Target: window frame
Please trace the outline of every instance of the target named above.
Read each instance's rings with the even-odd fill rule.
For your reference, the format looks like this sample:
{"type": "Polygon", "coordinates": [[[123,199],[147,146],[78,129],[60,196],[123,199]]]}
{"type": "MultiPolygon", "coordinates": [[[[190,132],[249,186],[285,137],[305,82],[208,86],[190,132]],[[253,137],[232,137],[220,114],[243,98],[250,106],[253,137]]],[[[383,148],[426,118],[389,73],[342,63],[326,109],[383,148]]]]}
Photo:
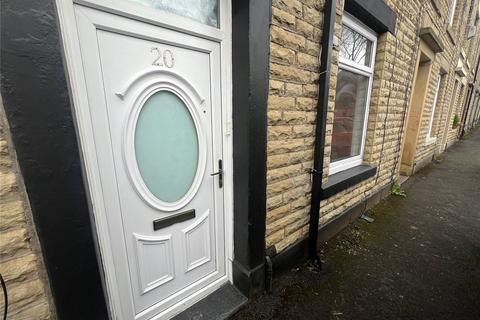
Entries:
{"type": "Polygon", "coordinates": [[[436,142],[437,138],[436,136],[432,136],[432,132],[434,119],[436,110],[437,109],[439,92],[440,91],[441,83],[443,75],[440,74],[437,81],[435,88],[435,93],[433,101],[431,113],[429,123],[428,132],[426,138],[426,144],[431,144],[435,142],[436,142]]]}
{"type": "MultiPolygon", "coordinates": [[[[368,77],[367,96],[366,100],[365,113],[360,151],[359,155],[336,161],[331,162],[331,155],[330,153],[329,175],[331,175],[343,171],[362,164],[363,160],[365,145],[365,141],[368,123],[369,109],[373,82],[374,68],[375,63],[378,34],[366,26],[353,16],[345,12],[342,18],[342,25],[345,25],[354,31],[360,34],[372,42],[369,67],[355,62],[351,60],[344,58],[339,55],[339,59],[338,72],[340,69],[360,75],[368,77]]],[[[333,136],[333,129],[332,131],[332,138],[333,136]]]]}
{"type": "Polygon", "coordinates": [[[450,3],[450,8],[448,18],[448,26],[451,27],[453,25],[455,13],[456,12],[457,0],[452,0],[451,5],[450,3]]]}

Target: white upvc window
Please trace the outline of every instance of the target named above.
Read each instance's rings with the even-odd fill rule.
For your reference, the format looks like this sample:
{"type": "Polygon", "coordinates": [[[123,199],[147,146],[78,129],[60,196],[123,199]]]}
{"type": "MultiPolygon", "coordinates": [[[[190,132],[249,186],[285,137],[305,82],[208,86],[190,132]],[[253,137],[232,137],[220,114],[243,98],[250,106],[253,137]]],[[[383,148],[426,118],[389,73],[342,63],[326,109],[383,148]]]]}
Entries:
{"type": "Polygon", "coordinates": [[[372,84],[377,40],[377,34],[349,14],[344,12],[342,33],[340,41],[339,69],[337,79],[331,149],[329,173],[333,174],[362,164],[364,149],[372,84]]]}
{"type": "Polygon", "coordinates": [[[440,75],[435,88],[435,93],[429,123],[429,127],[427,137],[427,144],[434,143],[436,140],[436,136],[434,136],[432,131],[435,114],[435,113],[437,106],[439,91],[442,78],[442,76],[440,75]]]}
{"type": "Polygon", "coordinates": [[[449,26],[452,26],[453,24],[454,17],[455,15],[457,0],[452,0],[449,13],[448,20],[449,26]]]}

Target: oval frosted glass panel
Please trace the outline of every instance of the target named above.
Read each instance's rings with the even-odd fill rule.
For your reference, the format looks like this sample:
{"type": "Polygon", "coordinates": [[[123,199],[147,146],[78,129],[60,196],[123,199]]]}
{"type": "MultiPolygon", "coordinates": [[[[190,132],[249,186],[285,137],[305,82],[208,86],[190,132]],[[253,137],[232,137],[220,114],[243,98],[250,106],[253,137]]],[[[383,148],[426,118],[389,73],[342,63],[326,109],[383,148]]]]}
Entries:
{"type": "Polygon", "coordinates": [[[218,0],[130,0],[128,1],[136,2],[149,7],[159,10],[175,14],[192,19],[194,20],[213,27],[219,27],[218,22],[219,18],[218,13],[218,0]]]}
{"type": "Polygon", "coordinates": [[[180,98],[170,91],[159,91],[147,99],[140,112],[135,129],[135,152],[138,168],[145,184],[153,195],[164,202],[174,202],[180,200],[187,192],[192,184],[197,170],[199,149],[197,131],[191,115],[187,107],[180,98]]]}

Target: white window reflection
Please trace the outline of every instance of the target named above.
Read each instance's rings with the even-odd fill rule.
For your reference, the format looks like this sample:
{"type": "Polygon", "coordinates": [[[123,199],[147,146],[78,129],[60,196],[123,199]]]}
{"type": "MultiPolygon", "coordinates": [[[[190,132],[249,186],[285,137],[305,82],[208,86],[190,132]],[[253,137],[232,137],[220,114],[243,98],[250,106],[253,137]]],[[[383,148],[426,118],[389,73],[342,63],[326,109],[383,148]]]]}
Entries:
{"type": "Polygon", "coordinates": [[[341,57],[352,61],[359,64],[369,67],[371,66],[372,45],[372,41],[371,41],[359,33],[355,31],[346,25],[343,25],[342,31],[342,35],[340,45],[340,55],[341,57]]]}
{"type": "Polygon", "coordinates": [[[152,8],[186,17],[210,26],[219,27],[219,16],[218,14],[219,8],[218,0],[129,0],[129,1],[138,3],[152,8]]]}

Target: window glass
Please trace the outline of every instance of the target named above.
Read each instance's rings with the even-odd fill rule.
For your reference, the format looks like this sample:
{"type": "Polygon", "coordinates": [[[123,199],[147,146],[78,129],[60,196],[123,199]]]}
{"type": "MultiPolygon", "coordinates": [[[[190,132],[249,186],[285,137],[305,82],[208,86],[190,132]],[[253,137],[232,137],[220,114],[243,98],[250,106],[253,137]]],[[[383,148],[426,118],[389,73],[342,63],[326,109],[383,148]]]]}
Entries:
{"type": "Polygon", "coordinates": [[[359,33],[355,31],[347,25],[343,25],[341,38],[340,45],[340,57],[347,59],[359,64],[369,67],[371,66],[372,45],[372,41],[371,41],[359,33]]]}
{"type": "Polygon", "coordinates": [[[336,88],[335,105],[334,109],[329,174],[333,174],[362,164],[367,123],[371,84],[373,80],[373,62],[375,58],[376,43],[377,35],[367,27],[346,12],[341,19],[343,24],[339,50],[340,57],[336,88]]]}
{"type": "Polygon", "coordinates": [[[448,21],[449,19],[449,26],[451,26],[453,25],[454,15],[455,17],[456,6],[457,0],[453,0],[451,1],[451,5],[450,7],[448,21]]]}
{"type": "Polygon", "coordinates": [[[170,91],[158,91],[147,99],[141,110],[136,124],[135,135],[135,154],[139,171],[146,186],[155,197],[166,202],[174,202],[180,200],[189,190],[194,180],[198,165],[199,149],[196,127],[188,108],[180,98],[170,91]]]}
{"type": "Polygon", "coordinates": [[[139,3],[152,8],[186,17],[210,26],[219,27],[219,20],[218,9],[219,5],[218,0],[128,0],[130,1],[139,3]]]}
{"type": "Polygon", "coordinates": [[[432,138],[434,138],[436,133],[434,126],[433,126],[436,113],[438,109],[437,105],[438,103],[438,97],[442,80],[445,76],[440,76],[435,89],[435,93],[433,102],[432,106],[432,110],[429,123],[429,132],[427,136],[427,137],[432,138]]]}
{"type": "Polygon", "coordinates": [[[337,80],[334,119],[332,138],[332,145],[331,162],[348,158],[354,156],[360,155],[363,138],[364,124],[369,83],[369,78],[346,70],[339,69],[337,80]]]}

